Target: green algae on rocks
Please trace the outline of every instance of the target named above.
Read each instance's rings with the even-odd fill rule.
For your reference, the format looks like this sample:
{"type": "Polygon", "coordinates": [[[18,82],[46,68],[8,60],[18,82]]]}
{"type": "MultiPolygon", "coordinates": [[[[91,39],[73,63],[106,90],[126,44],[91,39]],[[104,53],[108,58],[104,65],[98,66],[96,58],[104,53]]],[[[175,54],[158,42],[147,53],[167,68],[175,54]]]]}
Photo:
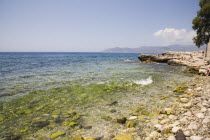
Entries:
{"type": "MultiPolygon", "coordinates": [[[[117,95],[117,96],[127,91],[131,90],[132,87],[127,86],[127,82],[119,84],[114,82],[103,84],[93,84],[82,86],[84,85],[75,85],[63,87],[54,88],[46,90],[40,90],[34,91],[28,94],[17,99],[10,100],[5,102],[1,104],[2,108],[0,112],[0,134],[2,138],[6,137],[9,131],[13,135],[18,135],[20,134],[26,136],[44,128],[50,129],[53,127],[59,127],[63,126],[73,128],[80,123],[81,116],[79,115],[80,109],[78,112],[74,110],[76,106],[83,105],[88,106],[88,104],[96,103],[95,100],[102,102],[97,99],[105,99],[110,102],[114,102],[108,98],[111,94],[113,96],[117,95]],[[12,127],[6,127],[10,125],[12,127]]],[[[107,120],[111,120],[111,117],[103,117],[107,120]]]]}
{"type": "Polygon", "coordinates": [[[184,85],[182,85],[178,87],[173,90],[173,92],[178,93],[184,93],[188,88],[188,86],[184,85]]]}

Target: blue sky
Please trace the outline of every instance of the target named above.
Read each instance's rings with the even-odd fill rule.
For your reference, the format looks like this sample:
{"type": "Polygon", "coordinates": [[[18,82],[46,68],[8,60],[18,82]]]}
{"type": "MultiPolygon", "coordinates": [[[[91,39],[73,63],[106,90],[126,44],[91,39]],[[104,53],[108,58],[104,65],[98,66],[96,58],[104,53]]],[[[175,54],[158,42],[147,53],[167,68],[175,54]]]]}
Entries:
{"type": "Polygon", "coordinates": [[[62,52],[92,52],[114,47],[124,47],[133,48],[141,46],[155,46],[175,44],[183,44],[185,45],[192,44],[192,38],[195,34],[191,27],[192,27],[192,20],[196,15],[199,8],[198,4],[200,0],[0,0],[0,51],[21,51],[19,52],[38,51],[53,52],[57,51],[62,52]]]}

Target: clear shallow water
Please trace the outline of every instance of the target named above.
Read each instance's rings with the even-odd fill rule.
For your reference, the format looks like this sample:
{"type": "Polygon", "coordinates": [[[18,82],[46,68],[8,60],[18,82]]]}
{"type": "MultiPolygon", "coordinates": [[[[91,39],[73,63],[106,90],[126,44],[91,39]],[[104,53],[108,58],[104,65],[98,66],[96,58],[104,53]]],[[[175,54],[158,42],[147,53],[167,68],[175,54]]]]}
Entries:
{"type": "Polygon", "coordinates": [[[123,62],[123,60],[129,59],[130,60],[137,61],[137,54],[110,54],[88,53],[0,53],[0,87],[1,95],[6,95],[6,93],[11,92],[11,94],[22,94],[28,91],[39,89],[45,89],[50,88],[53,83],[53,87],[57,87],[65,85],[65,82],[72,82],[72,84],[86,84],[96,82],[103,82],[109,80],[109,78],[117,77],[124,72],[129,70],[123,62]]]}
{"type": "Polygon", "coordinates": [[[168,101],[174,101],[176,98],[172,98],[173,92],[171,92],[178,84],[191,78],[191,74],[182,73],[182,67],[173,67],[163,64],[140,64],[137,58],[139,54],[119,54],[97,53],[0,53],[0,110],[0,120],[1,124],[0,131],[2,138],[9,138],[18,136],[23,137],[28,137],[38,132],[37,137],[41,135],[49,137],[51,133],[59,129],[64,131],[71,130],[71,135],[80,134],[77,127],[80,126],[93,126],[92,129],[85,130],[84,135],[90,135],[101,136],[104,131],[112,131],[109,129],[122,129],[118,126],[110,123],[109,119],[113,120],[120,116],[129,116],[132,110],[140,106],[144,106],[146,111],[156,110],[162,106],[170,106],[170,103],[159,99],[164,96],[168,96],[168,101]],[[70,126],[71,121],[77,123],[74,127],[70,126]],[[75,111],[77,115],[71,115],[70,111],[75,111]],[[111,105],[114,101],[117,105],[111,105]]]}

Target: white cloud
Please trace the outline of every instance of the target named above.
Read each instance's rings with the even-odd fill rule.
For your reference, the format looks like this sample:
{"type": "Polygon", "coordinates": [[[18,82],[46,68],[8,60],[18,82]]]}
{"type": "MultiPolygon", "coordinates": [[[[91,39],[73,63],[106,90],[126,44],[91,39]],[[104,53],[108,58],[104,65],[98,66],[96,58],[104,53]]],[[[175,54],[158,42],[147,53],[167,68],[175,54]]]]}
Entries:
{"type": "Polygon", "coordinates": [[[193,44],[193,40],[192,42],[193,37],[197,34],[193,31],[187,31],[186,29],[182,29],[178,30],[180,29],[170,28],[166,28],[162,30],[160,30],[158,31],[153,34],[156,37],[160,39],[161,39],[162,44],[167,45],[176,44],[180,44],[184,45],[193,44]]]}

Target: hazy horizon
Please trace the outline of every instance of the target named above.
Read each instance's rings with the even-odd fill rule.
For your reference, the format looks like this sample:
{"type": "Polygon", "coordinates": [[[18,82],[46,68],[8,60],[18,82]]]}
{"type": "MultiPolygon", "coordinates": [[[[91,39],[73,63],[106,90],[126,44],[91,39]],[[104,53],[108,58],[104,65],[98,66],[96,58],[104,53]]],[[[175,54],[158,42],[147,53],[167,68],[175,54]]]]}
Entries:
{"type": "Polygon", "coordinates": [[[102,1],[94,0],[85,1],[83,0],[63,0],[59,1],[55,0],[30,0],[32,1],[24,0],[0,0],[0,52],[99,52],[107,49],[116,47],[125,48],[136,48],[142,46],[162,46],[175,44],[186,45],[193,45],[192,39],[195,33],[192,29],[192,20],[196,15],[199,9],[198,0],[194,1],[186,1],[178,0],[174,1],[162,0],[151,1],[143,0],[100,0],[102,1]]]}

